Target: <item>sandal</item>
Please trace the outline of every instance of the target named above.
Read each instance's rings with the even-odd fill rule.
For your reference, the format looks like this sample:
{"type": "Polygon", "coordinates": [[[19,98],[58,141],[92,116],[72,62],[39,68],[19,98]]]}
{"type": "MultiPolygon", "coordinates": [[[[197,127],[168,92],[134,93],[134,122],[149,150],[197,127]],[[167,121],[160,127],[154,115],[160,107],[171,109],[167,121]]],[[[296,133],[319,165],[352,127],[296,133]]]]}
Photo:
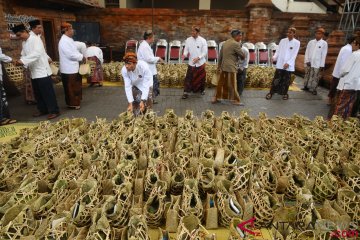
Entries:
{"type": "Polygon", "coordinates": [[[0,126],[2,126],[16,123],[18,121],[14,119],[4,119],[0,122],[0,126]]]}
{"type": "Polygon", "coordinates": [[[283,95],[282,99],[284,100],[288,100],[289,99],[289,95],[288,94],[284,94],[286,95],[283,95]]]}
{"type": "Polygon", "coordinates": [[[266,99],[269,100],[272,98],[272,93],[268,93],[266,96],[266,99]]]}

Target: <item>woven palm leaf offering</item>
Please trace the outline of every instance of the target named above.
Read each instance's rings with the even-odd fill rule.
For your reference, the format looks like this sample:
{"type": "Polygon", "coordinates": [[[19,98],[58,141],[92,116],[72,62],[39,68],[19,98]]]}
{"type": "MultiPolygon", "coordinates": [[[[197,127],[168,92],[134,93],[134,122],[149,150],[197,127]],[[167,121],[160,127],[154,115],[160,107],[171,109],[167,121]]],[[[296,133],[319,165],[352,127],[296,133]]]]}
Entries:
{"type": "Polygon", "coordinates": [[[302,116],[268,118],[264,113],[253,119],[245,111],[236,116],[226,111],[217,116],[213,111],[207,110],[198,118],[189,110],[182,117],[169,108],[162,117],[150,112],[137,118],[128,113],[121,113],[118,118],[110,122],[100,118],[91,123],[85,119],[63,119],[57,122],[41,122],[36,128],[23,130],[20,136],[0,145],[0,229],[1,239],[18,239],[22,238],[49,239],[61,238],[84,239],[116,239],[122,236],[126,239],[149,239],[149,226],[162,236],[177,239],[212,239],[205,228],[212,229],[222,228],[229,229],[231,239],[242,239],[237,224],[255,217],[254,228],[268,228],[275,239],[328,239],[335,229],[358,229],[360,223],[359,170],[360,124],[352,119],[344,121],[336,116],[330,123],[319,117],[312,121],[302,116]],[[282,224],[285,220],[296,224],[282,224]]]}

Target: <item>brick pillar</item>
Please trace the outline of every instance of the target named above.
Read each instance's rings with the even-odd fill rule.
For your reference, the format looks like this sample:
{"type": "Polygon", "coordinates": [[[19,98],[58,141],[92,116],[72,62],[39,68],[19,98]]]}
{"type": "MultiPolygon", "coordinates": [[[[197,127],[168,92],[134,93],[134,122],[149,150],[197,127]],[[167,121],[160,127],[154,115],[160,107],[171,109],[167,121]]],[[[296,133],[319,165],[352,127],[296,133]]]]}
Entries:
{"type": "Polygon", "coordinates": [[[309,18],[305,16],[297,16],[292,19],[292,24],[291,26],[296,28],[297,29],[296,33],[296,37],[300,42],[301,43],[300,47],[299,54],[305,54],[306,47],[308,42],[311,38],[309,29],[310,23],[310,18],[309,18]]]}
{"type": "Polygon", "coordinates": [[[246,8],[249,10],[249,29],[246,35],[246,41],[254,43],[259,42],[263,42],[267,43],[271,40],[270,31],[270,27],[272,14],[274,5],[273,5],[271,0],[250,0],[246,8]]]}

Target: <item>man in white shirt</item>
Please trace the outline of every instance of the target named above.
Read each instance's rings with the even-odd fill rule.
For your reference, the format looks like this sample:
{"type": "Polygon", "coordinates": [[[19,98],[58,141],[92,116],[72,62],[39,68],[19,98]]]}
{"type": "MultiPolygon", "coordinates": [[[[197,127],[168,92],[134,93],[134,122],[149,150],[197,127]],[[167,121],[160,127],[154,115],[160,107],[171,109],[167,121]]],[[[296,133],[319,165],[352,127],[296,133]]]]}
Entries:
{"type": "Polygon", "coordinates": [[[92,86],[97,83],[99,87],[103,85],[102,83],[103,81],[103,70],[102,65],[104,61],[103,58],[103,54],[102,50],[98,47],[97,47],[95,43],[91,43],[87,44],[90,45],[86,50],[85,55],[86,59],[95,62],[95,65],[94,70],[92,75],[87,78],[88,84],[89,82],[91,87],[92,86]]]}
{"type": "Polygon", "coordinates": [[[353,108],[358,106],[355,105],[360,89],[360,50],[356,50],[358,51],[353,52],[344,65],[341,70],[340,75],[340,79],[337,88],[340,91],[335,109],[334,115],[338,115],[345,119],[352,116],[354,112],[353,113],[353,108]]]}
{"type": "Polygon", "coordinates": [[[271,99],[273,94],[276,93],[283,95],[283,100],[287,100],[289,98],[288,91],[290,85],[291,79],[291,75],[295,70],[295,61],[300,47],[300,43],[296,38],[295,40],[296,30],[294,27],[290,27],[287,32],[287,38],[283,38],[280,42],[278,48],[275,53],[272,60],[273,62],[276,61],[276,69],[272,83],[270,91],[266,96],[266,99],[271,99]]]}
{"type": "Polygon", "coordinates": [[[37,103],[38,112],[33,115],[35,117],[41,116],[47,114],[48,114],[47,118],[52,119],[57,117],[60,115],[52,80],[50,76],[52,73],[48,61],[48,57],[44,48],[43,43],[39,37],[30,34],[26,31],[25,27],[23,24],[16,26],[11,30],[16,34],[16,36],[23,40],[22,44],[21,59],[16,61],[16,64],[29,68],[31,74],[31,78],[34,92],[37,103]]]}
{"type": "Polygon", "coordinates": [[[84,60],[84,56],[79,51],[73,39],[74,31],[71,24],[67,23],[62,23],[61,28],[62,36],[59,42],[59,46],[60,68],[61,75],[65,96],[65,101],[68,107],[68,108],[77,110],[80,109],[80,105],[82,97],[82,79],[79,73],[79,62],[84,60]]]}
{"type": "Polygon", "coordinates": [[[206,40],[200,36],[200,28],[196,26],[192,27],[191,37],[187,38],[185,42],[185,47],[182,58],[188,57],[189,59],[188,63],[188,67],[185,79],[184,87],[184,91],[182,99],[187,99],[190,92],[195,92],[193,93],[199,92],[203,95],[205,95],[205,88],[206,74],[205,67],[206,59],[208,48],[206,40]]]}
{"type": "Polygon", "coordinates": [[[8,63],[13,61],[12,58],[2,53],[2,49],[0,47],[0,126],[16,123],[17,122],[15,119],[11,119],[10,116],[10,112],[8,107],[8,103],[5,90],[3,86],[3,74],[2,69],[1,62],[5,62],[8,63]]]}
{"type": "Polygon", "coordinates": [[[249,51],[245,46],[241,46],[243,47],[241,48],[244,54],[244,59],[239,58],[238,64],[237,77],[237,87],[238,93],[241,97],[243,91],[245,87],[246,79],[246,72],[248,67],[249,61],[249,51]]]}
{"type": "Polygon", "coordinates": [[[319,81],[321,77],[321,72],[324,68],[325,64],[325,61],[328,49],[328,45],[326,41],[322,39],[324,37],[325,29],[320,27],[316,29],[315,35],[315,39],[311,40],[307,45],[305,53],[305,57],[304,61],[305,67],[304,88],[301,90],[307,91],[311,91],[315,96],[317,93],[317,88],[319,81]]]}
{"type": "Polygon", "coordinates": [[[141,60],[137,60],[136,54],[132,52],[128,52],[124,57],[125,65],[121,70],[121,73],[124,79],[125,91],[128,102],[128,106],[127,110],[134,113],[136,116],[140,113],[144,113],[147,109],[152,108],[152,98],[153,90],[152,92],[153,80],[153,76],[151,71],[149,68],[147,63],[141,60]]]}
{"type": "Polygon", "coordinates": [[[348,58],[352,53],[354,47],[358,44],[356,41],[356,37],[354,36],[349,36],[347,39],[347,44],[341,48],[336,61],[333,72],[332,74],[333,78],[331,82],[330,88],[328,96],[329,97],[329,101],[330,103],[335,96],[336,92],[336,90],[340,77],[340,72],[344,64],[348,58]]]}
{"type": "Polygon", "coordinates": [[[138,60],[140,60],[145,61],[148,65],[153,75],[153,103],[155,104],[157,103],[155,99],[160,93],[160,84],[157,78],[157,74],[156,63],[160,62],[160,64],[164,62],[162,58],[158,57],[155,57],[152,49],[151,46],[153,44],[155,36],[151,30],[147,30],[143,35],[144,41],[142,41],[138,49],[137,54],[138,60]]]}

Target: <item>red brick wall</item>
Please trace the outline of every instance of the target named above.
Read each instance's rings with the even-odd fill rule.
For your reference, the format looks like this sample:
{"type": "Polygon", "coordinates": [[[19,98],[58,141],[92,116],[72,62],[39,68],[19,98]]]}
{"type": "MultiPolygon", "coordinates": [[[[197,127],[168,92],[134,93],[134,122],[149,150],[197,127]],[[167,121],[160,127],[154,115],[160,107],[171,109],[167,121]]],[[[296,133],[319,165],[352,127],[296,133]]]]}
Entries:
{"type": "MultiPolygon", "coordinates": [[[[54,34],[56,38],[53,45],[57,50],[57,44],[60,38],[60,25],[62,21],[75,21],[75,14],[68,12],[59,12],[54,10],[44,9],[41,8],[41,4],[39,4],[39,8],[33,8],[23,7],[16,4],[11,1],[4,0],[0,0],[0,18],[3,19],[0,23],[0,26],[2,30],[1,33],[0,45],[4,52],[10,56],[18,58],[20,54],[21,48],[21,40],[14,40],[10,39],[8,30],[6,31],[7,27],[7,23],[4,21],[5,17],[5,13],[16,15],[23,15],[32,16],[37,18],[43,20],[53,21],[54,30],[54,34]]],[[[45,41],[48,39],[42,39],[45,41]]]]}

